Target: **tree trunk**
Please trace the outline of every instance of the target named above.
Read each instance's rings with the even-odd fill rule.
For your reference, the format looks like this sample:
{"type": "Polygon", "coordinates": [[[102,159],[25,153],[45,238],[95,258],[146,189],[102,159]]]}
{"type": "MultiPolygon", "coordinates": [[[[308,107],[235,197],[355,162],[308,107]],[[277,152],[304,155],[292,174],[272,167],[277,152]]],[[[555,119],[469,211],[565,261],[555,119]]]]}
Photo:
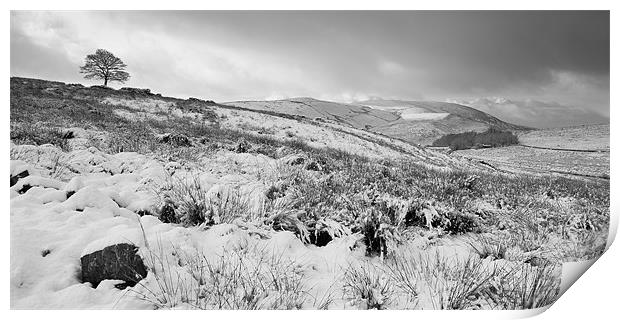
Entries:
{"type": "Polygon", "coordinates": [[[106,76],[104,79],[104,86],[107,86],[108,79],[106,76]]]}

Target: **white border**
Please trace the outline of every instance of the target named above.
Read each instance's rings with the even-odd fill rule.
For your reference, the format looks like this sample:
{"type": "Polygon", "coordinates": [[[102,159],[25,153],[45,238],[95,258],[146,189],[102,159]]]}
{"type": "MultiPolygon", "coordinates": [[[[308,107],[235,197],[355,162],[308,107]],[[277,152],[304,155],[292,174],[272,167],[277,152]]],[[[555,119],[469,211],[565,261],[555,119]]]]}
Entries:
{"type": "MultiPolygon", "coordinates": [[[[2,17],[5,28],[2,33],[3,43],[9,44],[10,30],[10,10],[81,10],[104,9],[135,10],[174,10],[187,9],[232,10],[236,9],[267,10],[281,9],[292,10],[426,10],[526,10],[611,10],[611,57],[618,56],[618,46],[613,37],[619,35],[616,10],[618,1],[575,1],[549,2],[525,0],[507,4],[501,1],[426,1],[418,3],[410,1],[376,1],[360,0],[353,3],[319,0],[309,1],[233,0],[213,2],[176,0],[172,1],[151,0],[147,1],[108,0],[104,2],[70,1],[23,1],[2,2],[6,9],[2,17]]],[[[7,191],[2,197],[4,220],[4,230],[2,276],[2,293],[5,318],[32,318],[61,319],[72,318],[107,319],[111,317],[144,317],[166,319],[172,316],[177,317],[203,318],[208,317],[234,319],[258,318],[283,319],[292,317],[302,319],[354,317],[364,319],[374,319],[378,316],[403,318],[418,317],[440,319],[480,319],[519,318],[536,314],[541,311],[524,312],[498,311],[449,312],[443,311],[381,311],[380,315],[373,311],[356,312],[352,311],[303,311],[281,312],[272,311],[254,312],[232,311],[185,312],[175,311],[174,315],[168,312],[137,313],[130,311],[10,311],[9,278],[9,200],[7,191]]],[[[614,245],[550,309],[540,315],[541,319],[591,318],[596,317],[611,318],[616,313],[618,288],[620,281],[618,245],[614,245]]],[[[7,138],[9,134],[9,96],[10,52],[7,44],[2,52],[5,77],[1,79],[2,83],[2,100],[5,104],[2,113],[4,124],[1,134],[7,138]]],[[[616,148],[620,139],[618,127],[614,129],[615,109],[611,108],[611,176],[616,177],[618,162],[616,148]]],[[[613,230],[617,230],[619,204],[615,196],[619,187],[613,177],[611,183],[612,203],[611,208],[613,230]]],[[[613,75],[611,81],[611,106],[617,105],[617,84],[613,75]]],[[[5,155],[2,160],[5,173],[8,168],[8,140],[1,147],[5,155]]],[[[612,57],[611,74],[616,76],[618,67],[612,57]]]]}

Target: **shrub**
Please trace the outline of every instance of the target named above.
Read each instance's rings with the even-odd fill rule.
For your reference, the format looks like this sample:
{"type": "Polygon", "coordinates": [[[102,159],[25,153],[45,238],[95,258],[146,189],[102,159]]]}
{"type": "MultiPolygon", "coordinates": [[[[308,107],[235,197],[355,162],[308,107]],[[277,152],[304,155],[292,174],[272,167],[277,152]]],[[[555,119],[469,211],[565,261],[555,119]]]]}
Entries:
{"type": "Polygon", "coordinates": [[[479,225],[478,217],[472,214],[459,211],[449,211],[442,214],[441,224],[440,225],[443,230],[451,234],[461,234],[465,233],[478,231],[479,225]]]}
{"type": "Polygon", "coordinates": [[[206,192],[197,176],[183,178],[175,178],[171,177],[166,183],[161,191],[156,194],[160,196],[160,201],[164,204],[160,213],[160,219],[170,222],[180,222],[187,226],[199,225],[204,223],[213,224],[211,217],[207,215],[208,201],[206,192]]]}
{"type": "Polygon", "coordinates": [[[363,198],[359,200],[358,207],[363,208],[362,214],[359,217],[356,222],[360,227],[360,231],[364,237],[364,241],[366,246],[366,254],[370,256],[377,255],[384,257],[394,250],[401,240],[401,230],[405,225],[406,216],[410,212],[411,202],[387,196],[380,197],[376,195],[370,198],[365,194],[363,198]]]}
{"type": "Polygon", "coordinates": [[[248,220],[256,220],[261,217],[251,217],[247,198],[244,198],[238,189],[230,188],[226,188],[221,190],[213,197],[208,198],[207,201],[206,214],[210,221],[216,224],[223,223],[232,223],[235,219],[240,218],[248,220]]]}
{"type": "Polygon", "coordinates": [[[16,144],[31,144],[36,145],[51,144],[56,146],[67,152],[68,148],[67,137],[63,131],[54,127],[39,123],[34,124],[26,123],[22,123],[19,125],[11,125],[10,139],[16,144]]]}
{"type": "Polygon", "coordinates": [[[232,223],[235,219],[240,218],[248,220],[255,220],[260,217],[251,217],[248,202],[237,189],[231,188],[222,188],[217,193],[208,194],[206,189],[201,182],[198,176],[194,175],[185,178],[170,177],[161,190],[153,191],[159,196],[161,207],[159,214],[159,218],[164,222],[175,223],[182,223],[187,226],[192,226],[204,224],[209,225],[224,223],[232,223]]]}
{"type": "Polygon", "coordinates": [[[298,210],[276,210],[274,214],[265,220],[265,224],[277,231],[289,231],[295,234],[302,242],[306,243],[310,243],[310,233],[304,223],[301,222],[298,216],[301,212],[298,210]]]}

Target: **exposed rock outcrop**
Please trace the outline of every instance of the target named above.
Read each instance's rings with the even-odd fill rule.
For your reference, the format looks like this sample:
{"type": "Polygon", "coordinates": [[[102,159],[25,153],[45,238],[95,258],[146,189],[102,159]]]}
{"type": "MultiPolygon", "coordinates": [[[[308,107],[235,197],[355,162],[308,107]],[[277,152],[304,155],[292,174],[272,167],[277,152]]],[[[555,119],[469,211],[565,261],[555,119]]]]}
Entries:
{"type": "Polygon", "coordinates": [[[121,280],[126,283],[117,285],[118,288],[123,288],[129,286],[133,286],[146,277],[147,273],[146,268],[141,257],[137,254],[138,248],[132,244],[124,243],[119,243],[91,253],[81,257],[82,277],[82,282],[90,282],[95,288],[102,280],[121,280]]]}

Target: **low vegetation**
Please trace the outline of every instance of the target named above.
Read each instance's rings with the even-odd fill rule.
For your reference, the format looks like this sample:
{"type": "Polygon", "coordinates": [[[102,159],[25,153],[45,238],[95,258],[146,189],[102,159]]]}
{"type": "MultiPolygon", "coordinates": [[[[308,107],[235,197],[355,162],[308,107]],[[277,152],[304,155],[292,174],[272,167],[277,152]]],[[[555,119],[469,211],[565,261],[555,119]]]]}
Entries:
{"type": "Polygon", "coordinates": [[[146,262],[153,277],[145,280],[154,282],[155,286],[147,286],[142,283],[133,291],[137,296],[159,308],[183,308],[245,310],[268,309],[299,309],[314,299],[308,294],[309,286],[304,276],[299,270],[295,262],[260,247],[251,247],[226,250],[220,255],[208,256],[198,250],[190,254],[174,247],[170,257],[162,249],[163,244],[159,243],[153,248],[148,248],[146,255],[146,262]]]}
{"type": "MultiPolygon", "coordinates": [[[[109,93],[109,89],[59,86],[52,90],[35,80],[22,85],[17,78],[11,82],[11,141],[17,144],[52,144],[66,150],[71,148],[71,140],[61,128],[79,127],[93,132],[102,139],[87,138],[86,144],[109,153],[132,151],[151,156],[164,162],[198,163],[201,157],[221,151],[262,155],[288,161],[270,173],[257,173],[257,179],[266,186],[259,208],[252,208],[246,195],[233,187],[211,195],[198,176],[171,176],[167,182],[153,190],[159,201],[155,214],[162,222],[208,228],[225,223],[250,223],[261,230],[293,232],[304,244],[323,246],[335,238],[356,234],[360,240],[356,245],[365,247],[365,260],[352,262],[337,282],[345,300],[357,306],[383,309],[404,303],[415,309],[424,296],[437,309],[530,308],[547,305],[556,299],[559,285],[558,267],[562,261],[588,259],[602,253],[608,228],[609,206],[609,182],[572,179],[556,176],[510,175],[489,171],[452,168],[434,169],[405,160],[375,160],[330,148],[315,148],[294,136],[279,139],[255,132],[256,128],[245,125],[246,131],[221,128],[212,101],[168,99],[173,103],[202,116],[141,119],[135,122],[109,111],[110,107],[99,100],[105,95],[151,95],[142,91],[122,90],[109,93]],[[435,245],[445,239],[462,242],[469,252],[467,256],[455,260],[439,253],[435,245]],[[413,241],[422,242],[429,252],[411,251],[407,248],[413,241]]],[[[150,247],[147,259],[152,277],[135,290],[139,296],[160,308],[180,307],[228,309],[293,309],[305,307],[328,308],[334,297],[317,298],[309,294],[311,287],[296,264],[262,248],[235,248],[214,256],[199,252],[189,253],[174,249],[174,254],[150,247]]],[[[518,139],[512,133],[490,129],[483,133],[467,133],[443,137],[434,143],[455,149],[516,144],[518,139]]],[[[117,110],[135,111],[116,105],[117,110]]]]}
{"type": "Polygon", "coordinates": [[[434,141],[432,145],[436,147],[448,147],[452,150],[460,150],[476,148],[491,147],[499,147],[519,144],[518,136],[509,131],[504,131],[494,128],[490,128],[483,132],[468,132],[446,135],[434,141]]]}

